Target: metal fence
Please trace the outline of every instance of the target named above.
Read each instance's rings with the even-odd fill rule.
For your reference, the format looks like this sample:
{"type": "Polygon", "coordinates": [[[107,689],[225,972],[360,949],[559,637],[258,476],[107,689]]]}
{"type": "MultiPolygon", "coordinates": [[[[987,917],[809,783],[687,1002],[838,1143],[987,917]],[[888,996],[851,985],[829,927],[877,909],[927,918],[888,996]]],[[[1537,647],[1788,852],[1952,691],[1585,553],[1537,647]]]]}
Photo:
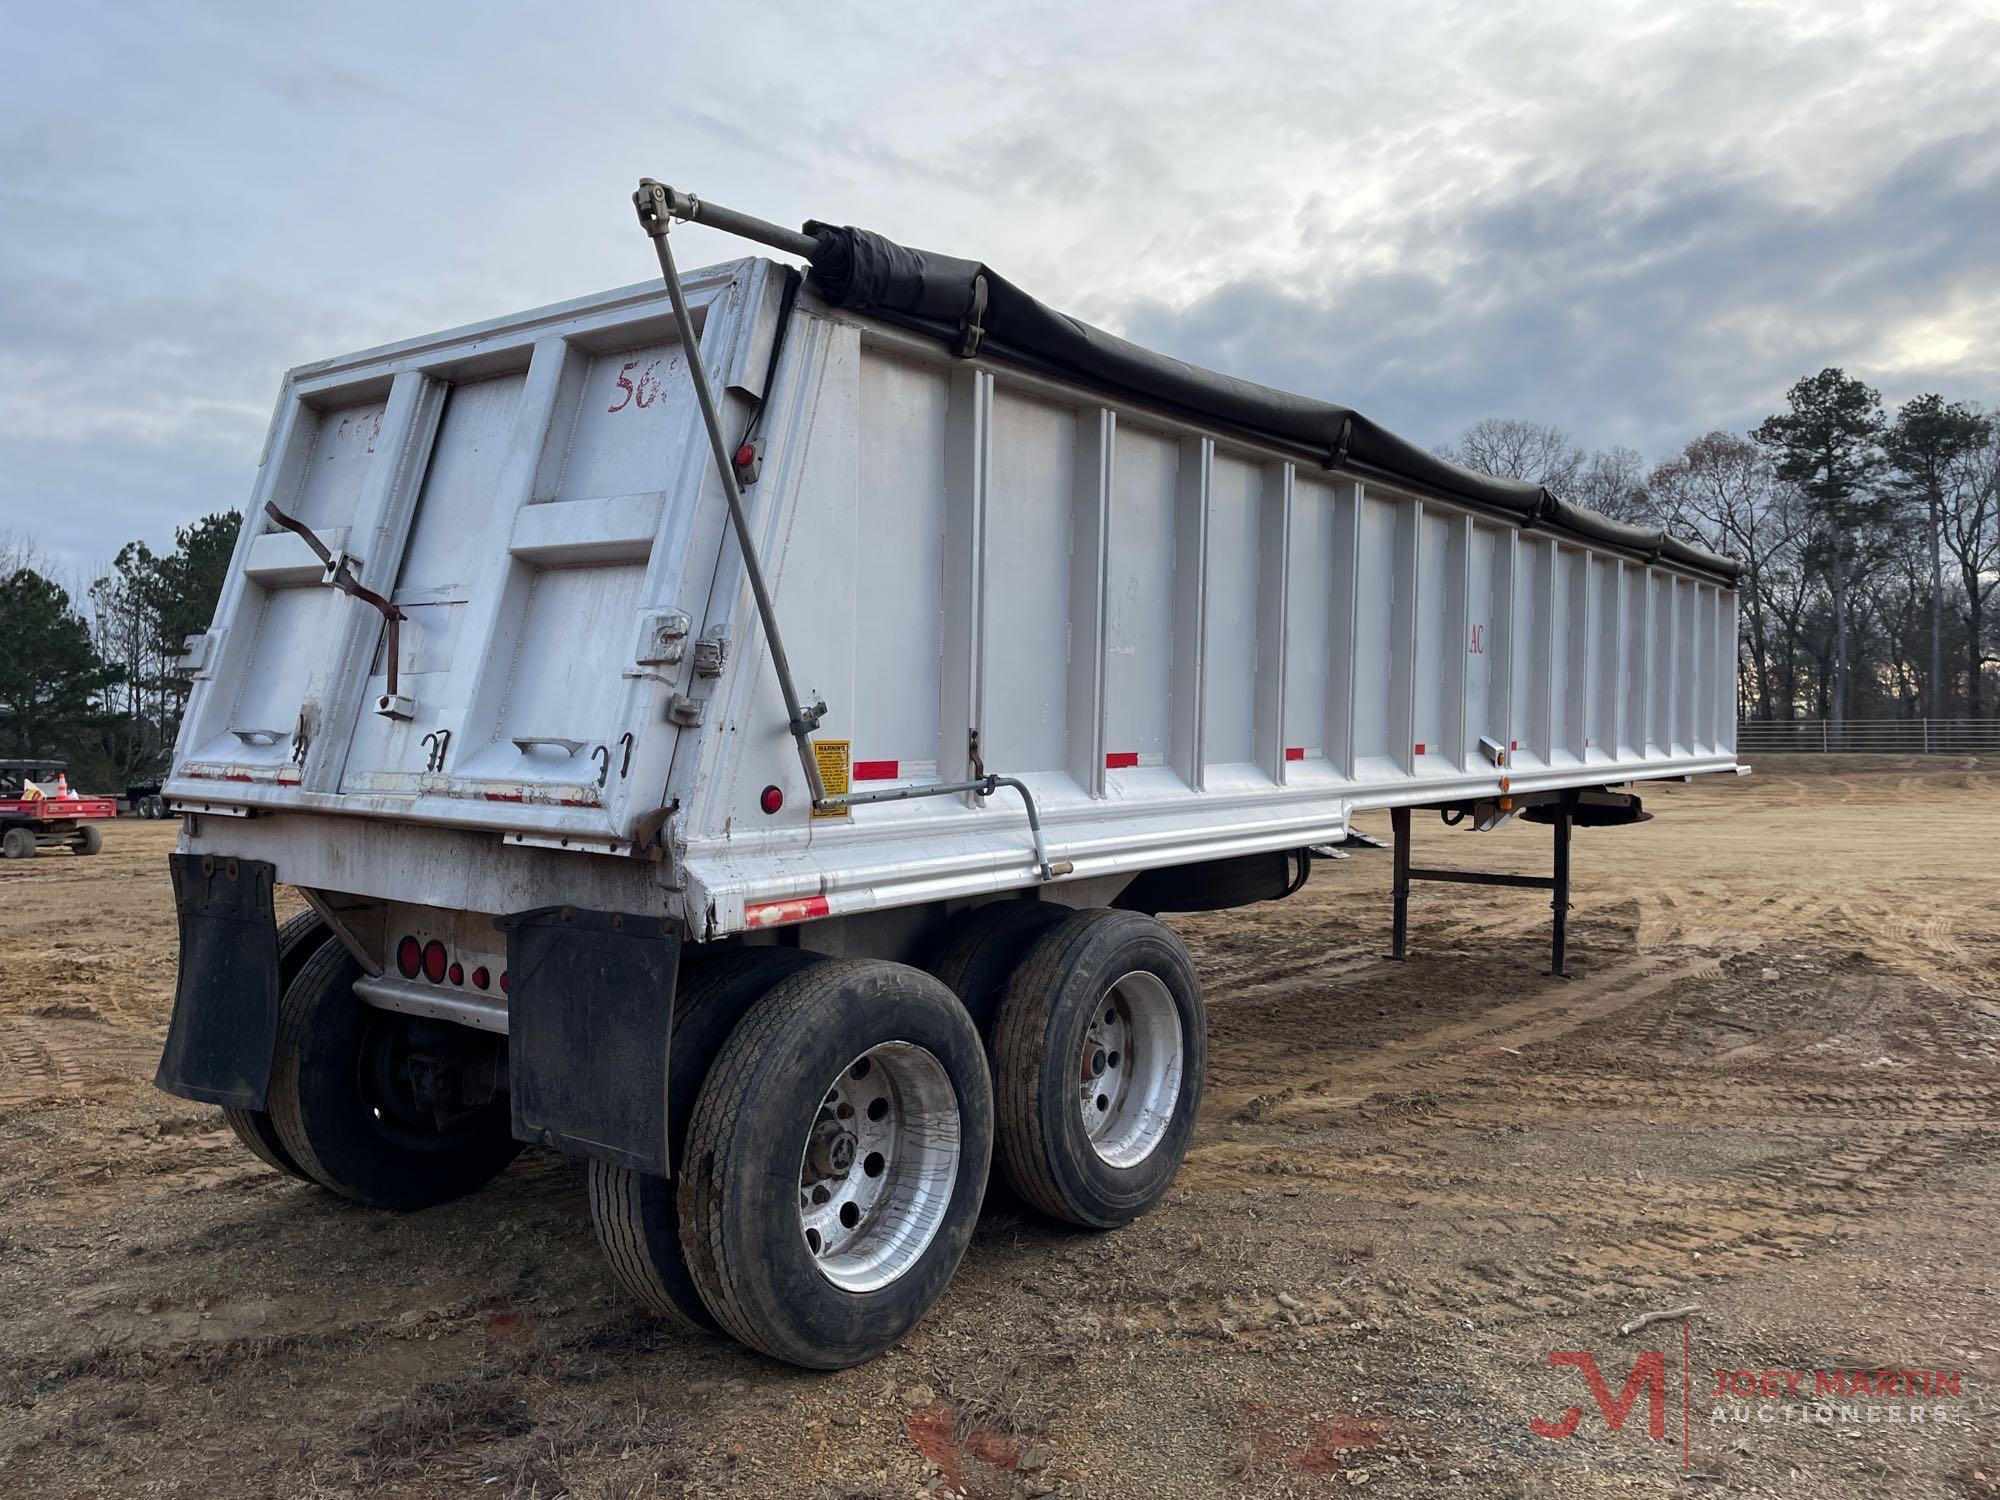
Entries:
{"type": "Polygon", "coordinates": [[[1785,721],[1740,721],[1738,728],[1737,752],[1942,753],[2000,752],[2000,719],[1876,719],[1835,722],[1820,719],[1785,721]]]}

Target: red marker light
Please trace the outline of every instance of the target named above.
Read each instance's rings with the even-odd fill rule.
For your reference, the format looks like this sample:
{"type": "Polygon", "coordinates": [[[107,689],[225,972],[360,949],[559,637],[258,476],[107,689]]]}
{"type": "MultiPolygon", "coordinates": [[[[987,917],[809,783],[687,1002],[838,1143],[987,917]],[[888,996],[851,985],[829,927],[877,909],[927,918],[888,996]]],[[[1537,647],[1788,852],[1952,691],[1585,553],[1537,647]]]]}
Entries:
{"type": "Polygon", "coordinates": [[[749,444],[743,444],[736,452],[734,460],[736,466],[740,468],[748,468],[755,462],[757,454],[754,447],[749,444]]]}
{"type": "Polygon", "coordinates": [[[509,976],[504,970],[500,977],[500,987],[503,993],[508,993],[510,990],[509,976]]]}
{"type": "Polygon", "coordinates": [[[783,806],[784,798],[782,790],[777,785],[768,785],[760,794],[760,805],[765,814],[776,814],[783,806]]]}
{"type": "Polygon", "coordinates": [[[462,985],[464,981],[464,971],[461,963],[453,962],[448,971],[448,978],[453,985],[462,985]]]}
{"type": "Polygon", "coordinates": [[[445,979],[447,964],[447,954],[443,944],[434,938],[425,947],[423,953],[423,966],[425,975],[432,983],[440,983],[445,979]]]}
{"type": "Polygon", "coordinates": [[[475,988],[484,991],[489,987],[490,979],[489,971],[483,966],[475,968],[472,973],[472,982],[475,988]]]}
{"type": "Polygon", "coordinates": [[[397,952],[397,962],[399,970],[405,978],[414,979],[420,971],[422,960],[422,947],[414,935],[407,935],[400,941],[397,952]]]}

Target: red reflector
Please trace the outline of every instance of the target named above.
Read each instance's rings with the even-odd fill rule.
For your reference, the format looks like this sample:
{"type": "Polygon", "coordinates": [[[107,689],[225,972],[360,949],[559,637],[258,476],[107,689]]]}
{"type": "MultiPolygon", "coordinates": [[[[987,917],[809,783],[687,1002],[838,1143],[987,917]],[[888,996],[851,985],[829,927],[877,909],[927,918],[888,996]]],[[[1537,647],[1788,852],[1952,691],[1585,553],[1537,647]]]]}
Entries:
{"type": "Polygon", "coordinates": [[[425,975],[433,984],[444,981],[447,965],[447,954],[443,944],[434,938],[423,949],[423,966],[425,975]]]}
{"type": "Polygon", "coordinates": [[[504,970],[500,977],[500,987],[503,993],[508,993],[510,989],[509,975],[504,970]]]}
{"type": "Polygon", "coordinates": [[[760,794],[760,805],[765,814],[775,814],[782,809],[784,799],[782,790],[775,785],[768,785],[760,794]]]}
{"type": "Polygon", "coordinates": [[[399,970],[405,978],[414,979],[419,973],[422,962],[422,947],[414,935],[407,935],[400,941],[397,952],[397,962],[399,970]]]}
{"type": "Polygon", "coordinates": [[[1414,745],[1414,753],[1417,755],[1422,755],[1426,753],[1425,743],[1419,742],[1414,745]]]}
{"type": "Polygon", "coordinates": [[[448,971],[449,980],[454,985],[461,985],[464,981],[464,971],[461,963],[453,962],[448,971]]]}
{"type": "Polygon", "coordinates": [[[1108,769],[1133,768],[1138,765],[1138,752],[1107,752],[1105,759],[1105,764],[1108,769]]]}
{"type": "Polygon", "coordinates": [[[488,989],[490,982],[490,973],[485,967],[481,966],[474,969],[471,976],[474,987],[482,991],[488,989]]]}
{"type": "Polygon", "coordinates": [[[880,781],[897,779],[899,772],[899,762],[895,760],[867,760],[854,762],[852,776],[855,781],[880,781]]]}
{"type": "Polygon", "coordinates": [[[1305,757],[1304,747],[1286,747],[1284,754],[1285,761],[1303,761],[1305,757]]]}

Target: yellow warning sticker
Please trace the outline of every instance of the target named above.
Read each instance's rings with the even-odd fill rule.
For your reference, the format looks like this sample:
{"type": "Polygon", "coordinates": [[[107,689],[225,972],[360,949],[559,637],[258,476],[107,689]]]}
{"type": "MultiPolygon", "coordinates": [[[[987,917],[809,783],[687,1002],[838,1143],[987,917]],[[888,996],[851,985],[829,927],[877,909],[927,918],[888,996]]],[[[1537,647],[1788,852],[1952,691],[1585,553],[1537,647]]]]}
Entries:
{"type": "MultiPolygon", "coordinates": [[[[814,756],[823,793],[828,796],[844,795],[851,789],[851,740],[813,740],[814,756]]],[[[814,809],[811,816],[814,820],[841,818],[849,815],[846,808],[824,810],[814,809]]]]}

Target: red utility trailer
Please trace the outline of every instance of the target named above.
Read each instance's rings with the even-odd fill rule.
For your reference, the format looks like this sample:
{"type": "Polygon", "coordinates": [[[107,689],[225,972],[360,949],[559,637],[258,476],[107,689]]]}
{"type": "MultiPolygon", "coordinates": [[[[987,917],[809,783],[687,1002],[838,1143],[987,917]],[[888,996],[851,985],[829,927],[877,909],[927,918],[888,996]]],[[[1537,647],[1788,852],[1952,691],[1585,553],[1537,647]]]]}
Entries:
{"type": "Polygon", "coordinates": [[[117,817],[116,797],[77,794],[68,787],[65,763],[57,761],[0,761],[0,854],[9,859],[31,857],[40,847],[66,847],[78,854],[89,855],[100,852],[104,839],[96,822],[117,817]]]}

